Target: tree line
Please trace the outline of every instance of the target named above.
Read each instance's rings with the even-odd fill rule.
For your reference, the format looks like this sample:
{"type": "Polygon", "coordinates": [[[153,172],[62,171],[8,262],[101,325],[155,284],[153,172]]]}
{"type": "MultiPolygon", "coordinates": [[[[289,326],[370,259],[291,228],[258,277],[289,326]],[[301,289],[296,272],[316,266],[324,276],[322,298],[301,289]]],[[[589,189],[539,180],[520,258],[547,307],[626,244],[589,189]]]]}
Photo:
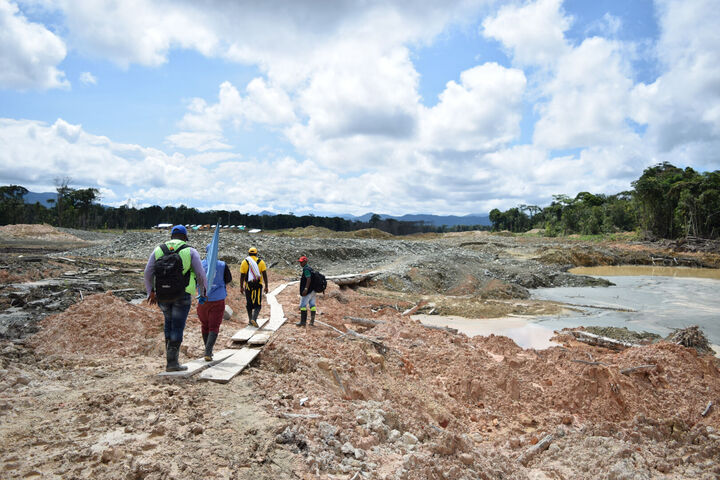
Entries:
{"type": "Polygon", "coordinates": [[[29,192],[25,187],[17,185],[0,186],[0,225],[24,223],[46,223],[54,226],[85,229],[146,229],[162,223],[193,225],[211,225],[219,222],[224,225],[244,225],[248,228],[271,230],[313,226],[323,227],[336,231],[350,231],[368,228],[375,228],[396,235],[456,230],[470,228],[464,225],[456,228],[437,227],[420,222],[401,221],[374,215],[366,222],[341,218],[309,215],[297,216],[293,214],[263,215],[242,213],[238,211],[216,210],[202,212],[184,205],[163,207],[157,206],[138,208],[130,206],[110,207],[101,205],[98,188],[75,189],[69,186],[69,179],[56,179],[56,199],[49,200],[51,206],[47,207],[38,202],[31,204],[25,203],[24,196],[29,192]]]}
{"type": "Polygon", "coordinates": [[[590,235],[611,233],[621,231],[638,231],[650,237],[673,239],[683,237],[719,238],[720,234],[720,171],[698,172],[689,167],[682,169],[666,162],[645,169],[640,177],[632,183],[633,190],[611,195],[582,192],[572,198],[565,195],[554,195],[551,204],[543,208],[532,205],[522,205],[503,211],[494,208],[490,213],[490,220],[494,231],[507,230],[520,233],[537,228],[544,230],[546,235],[554,236],[576,234],[590,235]]]}
{"type": "Polygon", "coordinates": [[[88,229],[145,229],[161,223],[193,225],[222,223],[271,230],[312,226],[323,227],[336,231],[350,231],[367,228],[375,228],[396,235],[431,232],[461,231],[482,229],[503,230],[519,233],[538,228],[551,236],[576,234],[591,235],[627,231],[638,231],[652,237],[673,239],[688,236],[715,238],[720,237],[720,171],[698,172],[690,168],[681,169],[666,162],[645,169],[642,175],[632,183],[632,190],[610,195],[581,192],[573,198],[562,194],[554,195],[551,204],[543,208],[535,205],[519,205],[504,211],[493,209],[489,214],[492,227],[460,225],[452,227],[438,227],[421,222],[401,221],[374,215],[366,222],[335,217],[285,214],[271,215],[246,214],[238,211],[216,210],[202,212],[184,205],[176,206],[135,208],[131,206],[109,207],[100,204],[99,191],[94,188],[76,189],[69,186],[70,178],[56,179],[56,197],[49,208],[39,203],[26,204],[23,199],[28,190],[20,185],[0,186],[0,225],[20,223],[47,223],[55,226],[88,229]]]}

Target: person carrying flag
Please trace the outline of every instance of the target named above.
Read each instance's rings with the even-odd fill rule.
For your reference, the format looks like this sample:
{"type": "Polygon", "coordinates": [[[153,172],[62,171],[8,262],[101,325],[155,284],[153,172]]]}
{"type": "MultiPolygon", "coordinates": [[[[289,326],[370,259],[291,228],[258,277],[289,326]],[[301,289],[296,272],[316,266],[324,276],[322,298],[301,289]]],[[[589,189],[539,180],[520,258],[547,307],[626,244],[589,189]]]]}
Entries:
{"type": "Polygon", "coordinates": [[[264,260],[259,259],[257,248],[251,247],[248,251],[249,256],[242,261],[240,268],[241,275],[240,284],[241,293],[245,294],[247,303],[246,308],[248,313],[249,325],[258,327],[257,321],[262,305],[262,294],[264,286],[264,293],[268,294],[268,287],[267,268],[264,260]]]}
{"type": "MultiPolygon", "coordinates": [[[[208,278],[209,286],[207,296],[200,300],[197,308],[197,312],[201,325],[201,330],[203,341],[205,348],[204,361],[212,361],[212,355],[213,349],[225,311],[225,300],[227,296],[227,292],[226,285],[233,281],[230,269],[226,262],[220,260],[216,260],[216,266],[214,272],[214,279],[208,278]]],[[[201,261],[203,268],[207,275],[209,271],[208,258],[201,261]]],[[[206,253],[211,254],[212,243],[206,247],[206,253]]]]}

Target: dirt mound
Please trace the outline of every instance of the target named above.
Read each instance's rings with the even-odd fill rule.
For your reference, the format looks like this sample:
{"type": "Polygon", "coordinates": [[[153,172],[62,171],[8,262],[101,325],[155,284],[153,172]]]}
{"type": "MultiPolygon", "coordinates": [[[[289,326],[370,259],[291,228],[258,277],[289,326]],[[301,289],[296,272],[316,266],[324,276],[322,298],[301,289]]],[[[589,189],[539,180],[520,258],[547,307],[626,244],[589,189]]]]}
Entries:
{"type": "Polygon", "coordinates": [[[350,238],[376,239],[387,239],[395,237],[391,234],[375,228],[370,228],[368,229],[362,229],[345,233],[346,236],[350,238]]]}
{"type": "Polygon", "coordinates": [[[25,238],[37,240],[69,242],[75,242],[82,243],[83,240],[73,235],[57,230],[56,228],[46,224],[16,224],[12,225],[7,225],[0,227],[0,235],[16,239],[21,238],[25,238]]]}
{"type": "MultiPolygon", "coordinates": [[[[693,428],[720,427],[720,416],[700,416],[708,401],[720,399],[720,372],[715,358],[699,355],[693,350],[665,342],[618,352],[588,346],[566,338],[566,345],[543,351],[523,350],[506,337],[469,337],[425,328],[394,309],[352,291],[332,292],[319,300],[321,321],[343,331],[356,330],[377,342],[358,340],[351,333],[340,337],[336,331],[319,326],[312,329],[281,329],[278,338],[264,351],[256,380],[264,391],[279,392],[279,405],[293,415],[320,414],[320,420],[293,427],[308,445],[308,463],[326,471],[379,464],[394,472],[405,469],[407,478],[461,478],[467,470],[456,470],[457,476],[448,473],[460,467],[474,469],[480,478],[500,478],[519,471],[514,459],[548,433],[579,433],[591,426],[607,437],[618,431],[636,443],[674,440],[688,442],[693,428]],[[351,324],[351,315],[379,322],[370,329],[351,324]],[[334,424],[331,436],[323,423],[334,424]],[[497,445],[507,446],[499,453],[497,445]]],[[[293,311],[295,294],[286,290],[280,298],[288,313],[293,311]]],[[[703,459],[719,450],[720,442],[711,442],[703,448],[703,459]]],[[[587,465],[599,475],[609,465],[587,465]]],[[[577,470],[572,478],[583,477],[577,470]]]]}
{"type": "Polygon", "coordinates": [[[162,339],[162,316],[160,312],[144,306],[133,305],[109,292],[90,296],[61,313],[47,317],[41,323],[41,330],[29,339],[29,344],[40,354],[63,354],[104,355],[111,354],[123,356],[142,354],[148,354],[155,351],[158,345],[158,338],[162,339]]]}

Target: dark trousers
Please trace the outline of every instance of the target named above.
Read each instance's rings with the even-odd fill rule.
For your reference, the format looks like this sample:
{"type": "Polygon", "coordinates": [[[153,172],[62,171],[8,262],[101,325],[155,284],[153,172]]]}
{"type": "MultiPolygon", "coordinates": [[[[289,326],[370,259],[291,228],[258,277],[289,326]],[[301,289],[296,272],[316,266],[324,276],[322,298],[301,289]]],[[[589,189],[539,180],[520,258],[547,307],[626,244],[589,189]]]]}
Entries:
{"type": "Polygon", "coordinates": [[[203,335],[212,332],[219,333],[220,326],[225,312],[225,299],[214,301],[208,301],[201,305],[198,305],[197,312],[201,325],[201,331],[203,335]]]}
{"type": "Polygon", "coordinates": [[[164,315],[165,321],[164,328],[166,340],[180,344],[183,338],[183,334],[188,314],[191,307],[192,299],[190,293],[185,293],[182,297],[172,302],[158,302],[158,305],[164,315]]]}
{"type": "Polygon", "coordinates": [[[248,283],[245,291],[246,295],[246,300],[247,302],[246,307],[248,311],[252,311],[253,309],[258,308],[262,306],[262,284],[258,284],[257,286],[252,286],[248,283]]]}

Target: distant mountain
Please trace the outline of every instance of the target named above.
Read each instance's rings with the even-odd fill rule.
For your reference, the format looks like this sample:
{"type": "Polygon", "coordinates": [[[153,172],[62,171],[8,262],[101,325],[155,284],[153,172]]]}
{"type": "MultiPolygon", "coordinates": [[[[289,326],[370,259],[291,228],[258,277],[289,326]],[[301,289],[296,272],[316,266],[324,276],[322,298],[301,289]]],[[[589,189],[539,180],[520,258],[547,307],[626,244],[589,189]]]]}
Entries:
{"type": "MultiPolygon", "coordinates": [[[[380,219],[392,219],[400,221],[415,222],[421,222],[438,227],[444,225],[450,227],[458,225],[480,225],[491,226],[489,215],[473,214],[462,216],[446,215],[448,216],[425,214],[408,214],[401,216],[393,216],[384,214],[380,214],[380,219]]],[[[358,220],[364,222],[368,222],[375,213],[368,213],[361,216],[345,215],[340,215],[340,217],[350,220],[358,220]]]]}
{"type": "Polygon", "coordinates": [[[23,198],[24,202],[28,204],[34,204],[38,202],[42,205],[46,207],[50,207],[55,204],[47,200],[56,200],[57,196],[57,192],[46,192],[40,193],[32,192],[28,192],[23,198]]]}
{"type": "MultiPolygon", "coordinates": [[[[392,219],[400,221],[415,222],[423,222],[426,224],[438,227],[444,225],[450,227],[458,225],[483,225],[487,226],[491,225],[488,215],[476,214],[472,214],[464,216],[446,216],[426,214],[408,214],[401,216],[393,216],[384,214],[380,214],[381,219],[392,219]]],[[[47,207],[51,207],[55,205],[47,200],[55,200],[57,196],[56,192],[45,192],[41,193],[29,192],[24,197],[25,203],[32,204],[38,202],[47,207]]],[[[375,213],[370,212],[360,216],[356,216],[349,214],[337,214],[325,212],[316,212],[315,216],[338,217],[353,221],[368,222],[375,213]]],[[[269,211],[261,211],[256,215],[267,215],[272,216],[277,214],[269,211]]]]}

